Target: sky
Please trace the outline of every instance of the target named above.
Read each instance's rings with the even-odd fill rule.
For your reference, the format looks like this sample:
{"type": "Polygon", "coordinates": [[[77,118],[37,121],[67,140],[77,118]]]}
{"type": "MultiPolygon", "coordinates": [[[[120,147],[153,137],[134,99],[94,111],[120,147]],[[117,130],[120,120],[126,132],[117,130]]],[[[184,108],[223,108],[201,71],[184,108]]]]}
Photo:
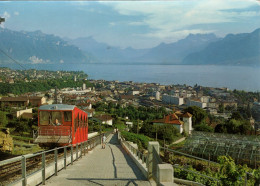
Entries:
{"type": "Polygon", "coordinates": [[[96,41],[123,48],[129,47],[138,48],[151,48],[163,42],[168,43],[175,42],[186,37],[190,34],[197,34],[214,33],[219,37],[223,37],[230,33],[246,33],[251,32],[260,27],[260,5],[259,1],[253,0],[180,0],[178,1],[79,1],[38,1],[34,2],[26,1],[0,1],[0,16],[5,18],[6,21],[0,25],[3,28],[18,31],[33,31],[40,30],[44,33],[73,39],[81,37],[93,37],[96,41]]]}

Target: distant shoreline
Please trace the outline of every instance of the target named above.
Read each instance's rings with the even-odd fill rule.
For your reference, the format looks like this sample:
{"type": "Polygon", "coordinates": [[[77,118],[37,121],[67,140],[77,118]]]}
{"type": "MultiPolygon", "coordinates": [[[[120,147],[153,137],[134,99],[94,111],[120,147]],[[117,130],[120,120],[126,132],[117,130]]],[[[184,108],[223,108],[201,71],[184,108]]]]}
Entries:
{"type": "MultiPolygon", "coordinates": [[[[132,65],[106,64],[101,63],[99,64],[66,64],[24,65],[27,69],[47,70],[54,71],[84,71],[84,73],[88,74],[89,79],[94,79],[99,80],[101,79],[109,81],[117,80],[121,82],[125,81],[129,81],[145,83],[158,83],[162,85],[183,84],[192,86],[196,84],[205,87],[227,87],[231,90],[235,89],[249,91],[253,92],[260,91],[260,68],[251,66],[238,66],[204,65],[140,65],[142,64],[137,65],[131,64],[132,65]]],[[[24,70],[16,64],[11,64],[9,65],[0,65],[0,66],[7,66],[10,68],[17,70],[24,70]]]]}

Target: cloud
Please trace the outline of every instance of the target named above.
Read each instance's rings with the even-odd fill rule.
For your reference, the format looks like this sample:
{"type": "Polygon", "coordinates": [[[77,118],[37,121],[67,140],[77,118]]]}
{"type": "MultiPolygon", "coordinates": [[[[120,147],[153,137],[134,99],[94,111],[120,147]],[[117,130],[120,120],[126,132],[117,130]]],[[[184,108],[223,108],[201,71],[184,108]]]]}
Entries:
{"type": "Polygon", "coordinates": [[[145,23],[140,21],[138,22],[129,22],[128,25],[139,26],[146,24],[145,23]]]}
{"type": "Polygon", "coordinates": [[[115,22],[111,22],[110,21],[109,26],[115,26],[117,24],[115,22]]]}
{"type": "Polygon", "coordinates": [[[39,58],[36,56],[32,56],[30,57],[29,58],[30,62],[31,60],[31,64],[44,64],[49,62],[49,60],[44,60],[40,58],[39,58]]]}
{"type": "Polygon", "coordinates": [[[16,11],[15,10],[14,15],[18,16],[19,14],[20,13],[16,11]]]}
{"type": "MultiPolygon", "coordinates": [[[[5,18],[5,21],[6,21],[11,17],[9,13],[6,11],[5,11],[1,17],[5,18]]],[[[5,23],[6,22],[2,22],[0,25],[1,28],[5,28],[5,23]]]]}
{"type": "Polygon", "coordinates": [[[251,12],[246,11],[242,12],[230,12],[224,10],[235,9],[244,9],[250,6],[256,5],[255,0],[246,0],[248,1],[240,0],[195,0],[191,1],[184,1],[144,2],[126,2],[104,3],[108,6],[112,6],[119,14],[126,16],[139,17],[141,20],[133,21],[129,21],[128,25],[133,26],[148,26],[148,33],[144,33],[143,36],[150,37],[158,38],[166,40],[173,40],[181,36],[185,37],[185,35],[192,33],[208,33],[214,31],[206,28],[202,29],[190,30],[188,28],[194,25],[206,24],[233,23],[239,21],[239,19],[248,18],[255,16],[260,16],[260,15],[257,11],[251,12]]]}
{"type": "Polygon", "coordinates": [[[6,20],[10,18],[11,17],[9,13],[6,11],[5,11],[3,15],[3,16],[6,20]]]}
{"type": "Polygon", "coordinates": [[[170,30],[167,32],[156,31],[147,33],[146,34],[138,35],[140,36],[150,38],[158,38],[162,41],[166,43],[170,43],[178,41],[181,38],[183,38],[190,34],[205,34],[212,33],[216,30],[211,30],[193,29],[186,29],[188,30],[171,31],[170,30]]]}

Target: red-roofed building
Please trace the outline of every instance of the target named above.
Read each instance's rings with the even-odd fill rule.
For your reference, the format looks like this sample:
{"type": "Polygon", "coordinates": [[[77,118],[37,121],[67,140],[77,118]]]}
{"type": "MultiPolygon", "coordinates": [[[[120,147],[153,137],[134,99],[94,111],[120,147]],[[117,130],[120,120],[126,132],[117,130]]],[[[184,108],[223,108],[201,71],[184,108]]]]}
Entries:
{"type": "Polygon", "coordinates": [[[191,134],[192,128],[192,115],[189,113],[188,112],[184,113],[179,112],[175,112],[175,113],[167,115],[163,119],[155,120],[153,122],[154,125],[165,125],[163,124],[171,125],[177,128],[179,131],[181,133],[185,131],[186,132],[189,134],[191,134]]]}

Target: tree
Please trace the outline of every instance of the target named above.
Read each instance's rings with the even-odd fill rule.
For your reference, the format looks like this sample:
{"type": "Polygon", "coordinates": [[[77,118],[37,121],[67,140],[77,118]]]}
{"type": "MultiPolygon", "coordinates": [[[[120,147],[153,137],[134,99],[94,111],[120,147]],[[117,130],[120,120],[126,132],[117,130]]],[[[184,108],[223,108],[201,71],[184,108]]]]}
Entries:
{"type": "Polygon", "coordinates": [[[3,127],[5,127],[8,122],[7,117],[6,119],[6,114],[4,112],[0,111],[0,125],[3,127]]]}
{"type": "Polygon", "coordinates": [[[225,110],[224,105],[222,104],[220,104],[218,109],[220,113],[223,113],[225,110]]]}
{"type": "Polygon", "coordinates": [[[177,129],[173,126],[165,124],[166,125],[162,125],[158,127],[158,139],[162,139],[168,142],[169,144],[173,142],[175,138],[175,137],[180,135],[177,129]]]}
{"type": "Polygon", "coordinates": [[[193,128],[197,131],[212,132],[214,131],[214,129],[206,124],[202,123],[202,124],[197,125],[193,128]]]}
{"type": "Polygon", "coordinates": [[[205,120],[207,117],[207,112],[201,108],[196,106],[191,106],[189,107],[184,109],[185,112],[190,112],[188,113],[192,114],[192,118],[193,126],[200,124],[205,121],[205,120]]]}
{"type": "Polygon", "coordinates": [[[227,132],[231,134],[239,134],[240,131],[239,126],[241,125],[241,121],[235,120],[236,119],[232,119],[228,121],[226,125],[227,132]]]}
{"type": "Polygon", "coordinates": [[[153,126],[153,124],[146,122],[144,122],[144,123],[141,129],[140,128],[140,133],[141,133],[152,138],[154,137],[155,130],[155,126],[153,126]]]}
{"type": "Polygon", "coordinates": [[[227,130],[225,124],[220,124],[216,125],[216,126],[214,130],[214,132],[219,133],[227,133],[227,130]]]}
{"type": "Polygon", "coordinates": [[[232,119],[239,120],[243,120],[243,118],[241,114],[239,113],[241,112],[236,111],[232,113],[231,118],[232,119]]]}
{"type": "Polygon", "coordinates": [[[229,156],[220,156],[218,157],[218,161],[220,164],[220,168],[219,175],[222,185],[229,186],[242,185],[245,183],[244,179],[246,175],[246,171],[248,171],[248,168],[245,166],[236,166],[236,165],[233,159],[229,156]]]}

